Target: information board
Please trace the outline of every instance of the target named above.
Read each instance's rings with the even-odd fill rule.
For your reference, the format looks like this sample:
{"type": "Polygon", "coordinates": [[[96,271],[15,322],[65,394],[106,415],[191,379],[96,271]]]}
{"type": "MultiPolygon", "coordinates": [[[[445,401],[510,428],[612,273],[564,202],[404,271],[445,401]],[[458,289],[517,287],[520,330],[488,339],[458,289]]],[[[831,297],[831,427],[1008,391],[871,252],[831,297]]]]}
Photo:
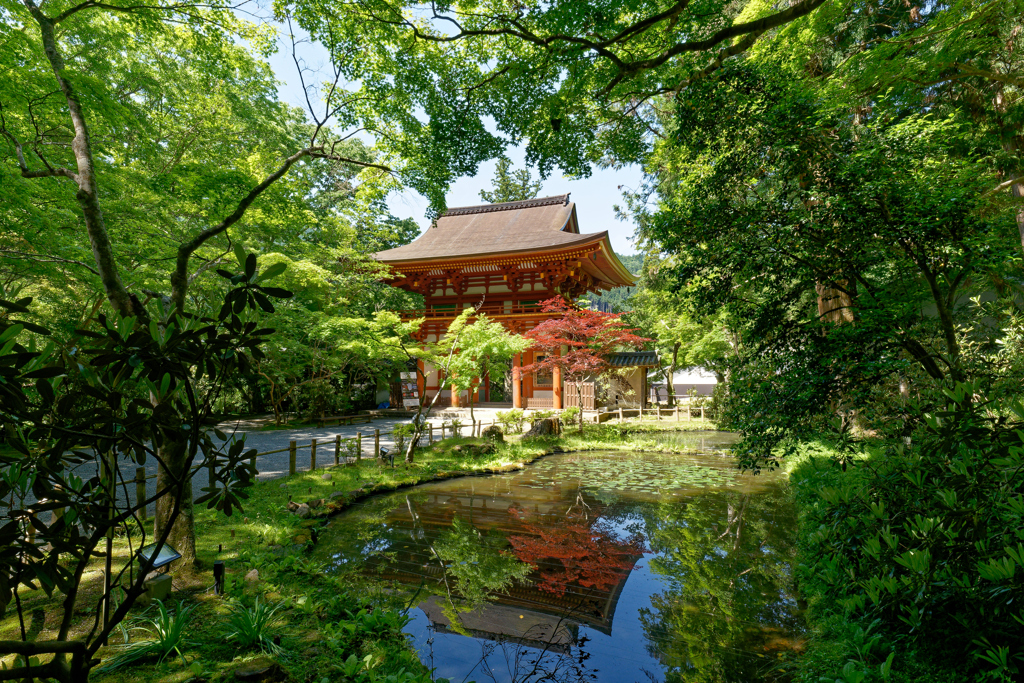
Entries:
{"type": "Polygon", "coordinates": [[[420,399],[418,391],[417,373],[411,372],[407,372],[400,375],[402,391],[403,404],[405,408],[417,408],[419,404],[420,399]]]}

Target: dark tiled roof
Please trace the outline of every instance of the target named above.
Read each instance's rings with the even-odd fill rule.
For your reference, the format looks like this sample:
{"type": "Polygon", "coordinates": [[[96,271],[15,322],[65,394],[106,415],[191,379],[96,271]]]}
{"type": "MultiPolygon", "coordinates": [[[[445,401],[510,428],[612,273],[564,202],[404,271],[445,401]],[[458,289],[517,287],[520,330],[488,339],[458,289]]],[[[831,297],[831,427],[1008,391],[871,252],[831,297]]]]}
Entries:
{"type": "Polygon", "coordinates": [[[523,209],[544,206],[554,206],[558,205],[569,206],[569,194],[568,194],[519,201],[450,208],[444,213],[442,217],[454,216],[523,209]]]}
{"type": "Polygon", "coordinates": [[[628,352],[620,352],[612,355],[608,362],[614,367],[654,367],[659,365],[657,351],[650,351],[628,352]]]}
{"type": "Polygon", "coordinates": [[[575,206],[567,194],[523,201],[454,208],[448,211],[412,243],[376,253],[375,257],[381,261],[395,264],[405,261],[467,257],[515,252],[565,248],[592,243],[605,237],[606,233],[579,234],[575,216],[575,206]]]}

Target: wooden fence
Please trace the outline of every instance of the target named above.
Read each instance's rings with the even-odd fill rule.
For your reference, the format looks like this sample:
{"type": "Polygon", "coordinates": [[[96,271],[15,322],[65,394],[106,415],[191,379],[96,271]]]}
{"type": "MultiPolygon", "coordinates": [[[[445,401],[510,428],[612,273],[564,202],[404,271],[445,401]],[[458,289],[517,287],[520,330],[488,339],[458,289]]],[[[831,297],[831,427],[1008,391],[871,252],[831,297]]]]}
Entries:
{"type": "MultiPolygon", "coordinates": [[[[309,443],[301,444],[292,439],[287,447],[264,452],[259,452],[250,457],[250,466],[259,474],[259,458],[288,452],[288,474],[293,475],[300,471],[314,471],[328,465],[339,466],[356,464],[365,456],[377,460],[380,456],[381,438],[390,436],[394,442],[394,432],[384,432],[376,428],[371,435],[357,432],[355,437],[344,438],[339,435],[327,440],[313,439],[309,443]],[[300,467],[299,452],[308,457],[309,468],[300,467]],[[367,456],[364,450],[372,438],[372,449],[367,456]]],[[[687,405],[670,408],[660,406],[645,410],[641,408],[623,408],[597,413],[592,422],[601,423],[614,419],[621,421],[631,419],[684,420],[705,419],[705,407],[687,405]]],[[[439,427],[429,424],[425,432],[426,446],[433,444],[436,438],[442,439],[453,436],[455,428],[450,423],[443,423],[439,427]]],[[[155,474],[146,474],[145,468],[138,467],[134,479],[137,501],[147,498],[147,481],[156,478],[155,474]]],[[[486,427],[501,423],[495,420],[487,421],[478,420],[465,423],[458,430],[462,436],[480,436],[486,427]]],[[[208,485],[214,486],[212,462],[206,466],[209,474],[208,485]]],[[[139,512],[142,519],[147,519],[147,513],[144,509],[139,512]]]]}
{"type": "Polygon", "coordinates": [[[564,404],[566,408],[579,406],[579,396],[576,388],[581,385],[582,391],[582,408],[585,410],[596,410],[596,399],[595,384],[592,382],[585,382],[579,383],[566,381],[563,385],[564,386],[563,393],[564,404]]]}

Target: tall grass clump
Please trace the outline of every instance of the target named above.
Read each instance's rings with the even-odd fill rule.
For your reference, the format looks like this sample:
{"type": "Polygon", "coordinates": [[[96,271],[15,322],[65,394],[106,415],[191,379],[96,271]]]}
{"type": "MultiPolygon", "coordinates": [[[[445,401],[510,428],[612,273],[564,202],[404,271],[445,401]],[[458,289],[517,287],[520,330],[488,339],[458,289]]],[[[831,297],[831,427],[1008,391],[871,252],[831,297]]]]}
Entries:
{"type": "Polygon", "coordinates": [[[145,613],[139,618],[139,625],[128,630],[148,634],[148,638],[115,648],[117,653],[100,667],[96,669],[97,673],[114,671],[152,659],[162,662],[172,654],[177,654],[185,664],[182,650],[194,644],[185,637],[185,633],[194,615],[195,605],[185,606],[180,600],[172,613],[161,600],[155,600],[156,615],[145,613]]]}
{"type": "Polygon", "coordinates": [[[225,639],[244,650],[258,650],[266,654],[279,655],[284,653],[284,649],[279,645],[280,631],[282,620],[279,614],[280,604],[271,605],[257,598],[252,608],[239,603],[232,606],[230,614],[225,624],[225,639]]]}

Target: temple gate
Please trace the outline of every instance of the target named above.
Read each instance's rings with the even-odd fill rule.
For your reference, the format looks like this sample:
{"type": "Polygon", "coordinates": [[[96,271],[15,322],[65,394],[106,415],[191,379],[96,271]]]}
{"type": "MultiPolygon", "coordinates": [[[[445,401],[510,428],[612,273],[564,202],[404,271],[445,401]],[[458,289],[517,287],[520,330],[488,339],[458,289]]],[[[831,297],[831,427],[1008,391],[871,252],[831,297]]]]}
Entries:
{"type": "MultiPolygon", "coordinates": [[[[633,277],[612,251],[607,232],[580,234],[574,205],[566,195],[450,209],[416,240],[408,245],[375,253],[376,258],[394,269],[390,285],[424,295],[424,309],[401,311],[403,319],[426,318],[419,332],[423,341],[435,341],[445,334],[451,321],[465,308],[476,307],[510,331],[523,334],[554,314],[541,312],[540,302],[559,294],[571,301],[585,293],[633,285],[633,277]]],[[[526,375],[518,369],[539,359],[533,350],[514,357],[512,372],[512,405],[519,408],[563,408],[563,383],[559,373],[526,375]]],[[[425,386],[419,386],[419,394],[427,400],[436,392],[442,392],[441,404],[449,397],[451,406],[459,407],[463,398],[445,387],[434,369],[422,368],[427,376],[425,386]]],[[[491,398],[490,378],[480,378],[476,399],[487,403],[491,398]]]]}

